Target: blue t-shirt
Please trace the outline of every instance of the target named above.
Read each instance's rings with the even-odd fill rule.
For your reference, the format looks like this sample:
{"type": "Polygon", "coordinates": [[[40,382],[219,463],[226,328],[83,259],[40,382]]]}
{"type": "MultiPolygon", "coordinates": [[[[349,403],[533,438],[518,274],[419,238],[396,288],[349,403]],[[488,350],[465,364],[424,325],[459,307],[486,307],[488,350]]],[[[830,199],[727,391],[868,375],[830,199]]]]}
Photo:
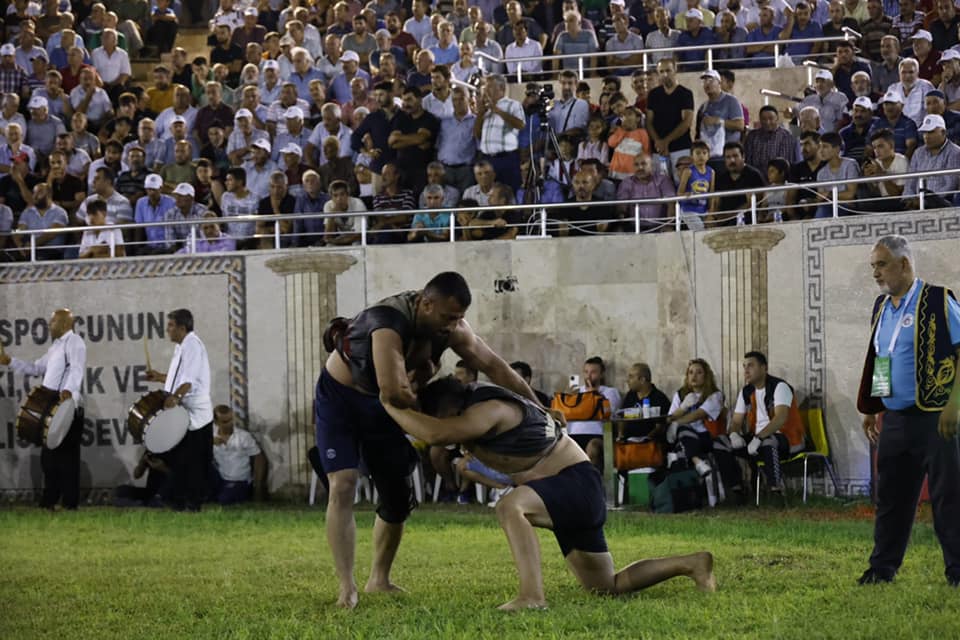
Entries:
{"type": "MultiPolygon", "coordinates": [[[[902,328],[891,355],[891,396],[882,399],[885,408],[902,411],[915,405],[916,397],[916,376],[914,347],[916,326],[915,319],[916,307],[923,282],[918,280],[916,291],[906,307],[901,299],[901,309],[895,309],[889,299],[884,303],[875,341],[879,346],[878,356],[888,356],[888,348],[895,328],[898,323],[907,320],[909,325],[902,328]]],[[[948,320],[951,343],[955,348],[960,345],[960,304],[948,296],[948,320]]]]}
{"type": "MultiPolygon", "coordinates": [[[[690,172],[686,187],[687,193],[696,194],[707,194],[710,192],[711,180],[715,171],[708,165],[705,171],[701,173],[696,166],[691,164],[689,168],[690,172]]],[[[698,198],[682,202],[681,207],[682,211],[686,213],[696,213],[704,216],[707,212],[708,202],[707,198],[698,198]]]]}

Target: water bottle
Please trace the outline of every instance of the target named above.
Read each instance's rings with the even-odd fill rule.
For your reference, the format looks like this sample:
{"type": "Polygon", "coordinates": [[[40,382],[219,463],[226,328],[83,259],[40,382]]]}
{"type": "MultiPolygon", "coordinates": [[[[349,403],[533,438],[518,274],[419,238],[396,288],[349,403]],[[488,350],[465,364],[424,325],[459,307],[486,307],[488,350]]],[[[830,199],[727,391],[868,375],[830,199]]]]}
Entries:
{"type": "Polygon", "coordinates": [[[739,226],[744,226],[746,225],[746,221],[744,212],[739,212],[737,215],[736,222],[736,226],[741,227],[739,226]]]}
{"type": "Polygon", "coordinates": [[[778,210],[775,210],[773,215],[774,223],[782,223],[783,221],[783,214],[781,210],[777,209],[778,210]]]}
{"type": "Polygon", "coordinates": [[[651,404],[649,398],[644,398],[642,405],[642,417],[646,419],[651,417],[651,404]]]}
{"type": "Polygon", "coordinates": [[[658,162],[659,170],[660,174],[669,177],[670,173],[668,160],[667,157],[660,155],[658,158],[658,162]]]}

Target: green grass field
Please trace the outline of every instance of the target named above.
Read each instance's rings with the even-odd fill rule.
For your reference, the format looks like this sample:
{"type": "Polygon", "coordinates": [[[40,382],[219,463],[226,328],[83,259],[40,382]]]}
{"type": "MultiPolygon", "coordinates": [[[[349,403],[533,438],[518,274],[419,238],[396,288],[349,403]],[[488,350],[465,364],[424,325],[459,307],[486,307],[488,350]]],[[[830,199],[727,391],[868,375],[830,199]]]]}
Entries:
{"type": "MultiPolygon", "coordinates": [[[[550,532],[541,533],[548,610],[505,615],[494,608],[514,595],[516,580],[509,552],[491,509],[424,506],[410,520],[393,577],[408,593],[361,597],[360,607],[352,613],[333,609],[337,586],[323,533],[323,510],[287,507],[236,509],[209,508],[200,514],[87,507],[77,513],[46,513],[24,507],[0,510],[0,636],[3,640],[104,638],[498,638],[960,638],[960,593],[945,584],[940,552],[927,516],[916,526],[905,565],[895,584],[864,588],[855,586],[871,547],[872,519],[863,507],[824,506],[783,510],[723,510],[671,516],[611,512],[605,532],[618,567],[634,559],[708,549],[715,553],[719,592],[698,593],[689,579],[674,579],[627,598],[598,597],[582,592],[565,566],[550,532]]],[[[358,581],[362,587],[369,566],[372,513],[367,506],[358,513],[358,581]]]]}

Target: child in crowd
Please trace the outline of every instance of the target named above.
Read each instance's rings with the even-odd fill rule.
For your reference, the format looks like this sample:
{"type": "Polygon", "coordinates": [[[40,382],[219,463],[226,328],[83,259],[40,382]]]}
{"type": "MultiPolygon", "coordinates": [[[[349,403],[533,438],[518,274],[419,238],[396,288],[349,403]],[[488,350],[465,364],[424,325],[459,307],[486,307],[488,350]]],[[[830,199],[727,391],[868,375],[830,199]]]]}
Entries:
{"type": "Polygon", "coordinates": [[[705,195],[713,192],[715,187],[715,172],[708,164],[710,153],[709,146],[701,140],[697,140],[691,145],[692,155],[692,164],[680,174],[679,182],[678,195],[696,195],[700,197],[681,202],[681,212],[685,215],[684,220],[688,228],[695,229],[702,229],[704,225],[703,219],[706,217],[708,209],[708,199],[705,195]]]}
{"type": "Polygon", "coordinates": [[[580,143],[578,148],[577,159],[581,162],[586,159],[593,158],[605,165],[609,162],[609,153],[610,149],[607,144],[606,136],[607,128],[606,124],[602,118],[594,116],[590,118],[587,128],[587,139],[580,143]]]}
{"type": "Polygon", "coordinates": [[[111,246],[113,249],[113,256],[122,257],[126,256],[122,232],[118,229],[105,230],[99,229],[107,224],[107,206],[105,201],[97,200],[87,204],[87,225],[91,228],[83,232],[79,249],[79,258],[83,259],[98,258],[111,258],[111,246]]]}
{"type": "MultiPolygon", "coordinates": [[[[820,159],[825,163],[817,173],[817,182],[844,181],[861,176],[859,166],[855,159],[842,157],[842,139],[838,133],[829,132],[821,135],[819,150],[820,159]]],[[[841,204],[855,199],[857,189],[855,184],[842,184],[837,186],[837,198],[840,203],[838,215],[850,215],[854,213],[841,204]]],[[[832,199],[832,189],[824,187],[817,190],[825,203],[817,207],[816,218],[828,218],[833,216],[832,199]]]]}
{"type": "MultiPolygon", "coordinates": [[[[783,216],[787,206],[788,189],[780,190],[766,193],[764,210],[760,215],[760,222],[772,222],[779,223],[783,221],[783,216]]],[[[785,185],[789,174],[790,164],[783,158],[779,157],[768,160],[767,169],[767,180],[769,186],[785,185]]]]}
{"type": "Polygon", "coordinates": [[[615,129],[608,138],[607,143],[613,150],[613,154],[609,164],[609,170],[612,177],[617,180],[623,180],[634,174],[634,158],[642,153],[651,151],[649,136],[645,130],[639,126],[640,113],[635,107],[629,106],[624,108],[620,126],[615,129]]]}

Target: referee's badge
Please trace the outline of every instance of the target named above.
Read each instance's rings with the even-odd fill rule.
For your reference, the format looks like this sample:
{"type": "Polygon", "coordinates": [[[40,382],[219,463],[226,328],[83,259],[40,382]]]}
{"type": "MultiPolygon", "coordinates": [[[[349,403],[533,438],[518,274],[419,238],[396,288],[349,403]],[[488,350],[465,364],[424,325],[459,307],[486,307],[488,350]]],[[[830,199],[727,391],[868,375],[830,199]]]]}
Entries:
{"type": "Polygon", "coordinates": [[[904,328],[908,328],[912,326],[914,322],[914,314],[906,314],[902,321],[902,325],[904,328]]]}

